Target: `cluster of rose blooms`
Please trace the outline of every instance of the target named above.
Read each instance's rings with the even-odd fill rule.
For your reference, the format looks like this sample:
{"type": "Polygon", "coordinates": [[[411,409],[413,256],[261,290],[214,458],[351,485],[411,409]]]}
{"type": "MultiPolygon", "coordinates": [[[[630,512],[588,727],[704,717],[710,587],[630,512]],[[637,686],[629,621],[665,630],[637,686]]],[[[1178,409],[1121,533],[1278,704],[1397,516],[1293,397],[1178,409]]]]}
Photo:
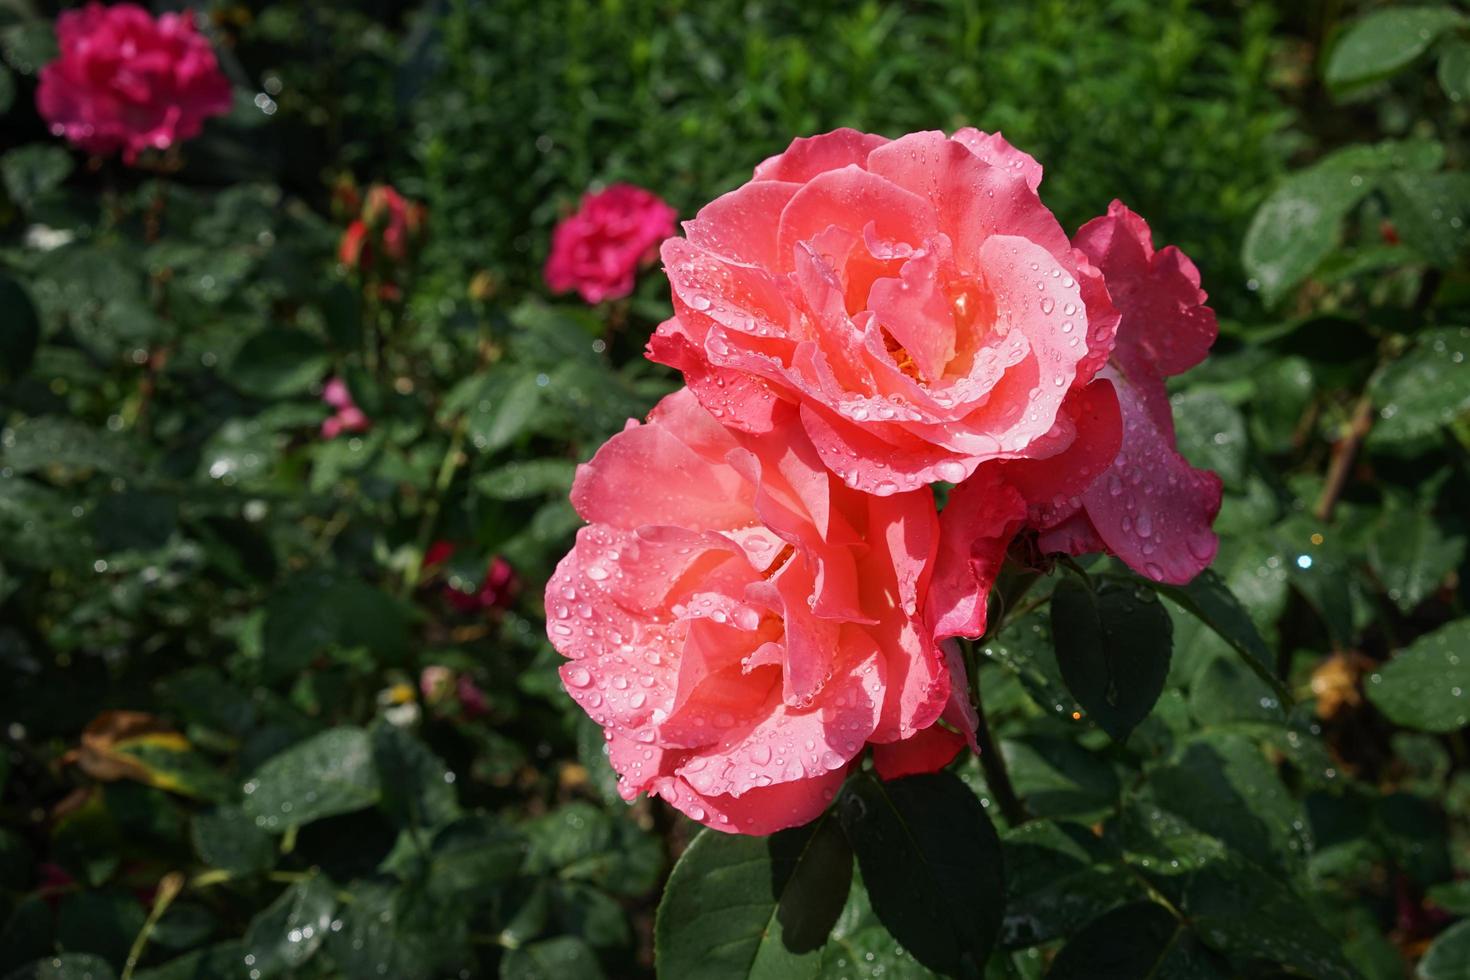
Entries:
{"type": "MultiPolygon", "coordinates": [[[[549,638],[567,660],[560,670],[567,691],[602,728],[624,798],[648,791],[718,831],[764,834],[814,819],[868,749],[883,778],[937,770],[975,741],[975,715],[956,638],[984,632],[988,594],[1013,543],[1023,535],[1031,555],[1109,553],[1155,581],[1185,583],[1213,559],[1221,481],[1193,468],[1177,452],[1165,379],[1200,362],[1218,333],[1194,264],[1174,247],[1156,250],[1146,221],[1118,202],[1069,237],[1038,196],[1043,168],[999,136],[968,129],[888,138],[845,130],[801,140],[757,167],[751,181],[710,203],[660,248],[675,313],[650,338],[649,357],[681,371],[686,385],[611,439],[577,472],[571,502],[587,522],[545,589],[549,638]],[[951,485],[941,510],[934,485],[951,485]]],[[[660,211],[592,221],[602,238],[633,230],[612,250],[586,235],[547,269],[554,286],[586,269],[594,297],[613,294],[650,246],[634,234],[667,220],[660,211]]]]}

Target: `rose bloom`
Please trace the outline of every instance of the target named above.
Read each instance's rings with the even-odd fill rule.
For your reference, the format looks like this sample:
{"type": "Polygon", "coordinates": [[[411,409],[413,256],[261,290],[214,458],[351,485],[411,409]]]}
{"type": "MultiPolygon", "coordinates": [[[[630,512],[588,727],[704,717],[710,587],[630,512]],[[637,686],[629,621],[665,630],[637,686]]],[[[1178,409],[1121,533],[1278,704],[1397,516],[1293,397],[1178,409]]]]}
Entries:
{"type": "Polygon", "coordinates": [[[600,192],[585,194],[577,211],[560,222],[553,231],[551,252],[543,272],[548,285],[555,293],[576,290],[589,305],[631,294],[637,269],[653,260],[659,243],[674,233],[677,214],[671,206],[649,191],[629,184],[612,184],[600,192]]]}
{"type": "Polygon", "coordinates": [[[1061,453],[1044,459],[988,462],[952,492],[941,518],[943,533],[931,597],[931,617],[940,636],[981,634],[985,625],[985,599],[1015,534],[1028,527],[1038,532],[1037,543],[1041,553],[1112,553],[1153,581],[1186,584],[1214,559],[1219,542],[1211,527],[1221,504],[1222,482],[1215,473],[1194,468],[1178,453],[1165,379],[1201,362],[1219,331],[1195,265],[1174,246],[1155,251],[1148,223],[1115,200],[1106,215],[1086,223],[1073,241],[1101,271],[1122,318],[1107,361],[1092,383],[1072,389],[1064,403],[1058,427],[1073,431],[1071,442],[1061,453]]]}
{"type": "Polygon", "coordinates": [[[364,413],[355,403],[345,381],[338,377],[333,377],[326,382],[323,389],[322,400],[334,409],[334,413],[322,422],[321,434],[324,439],[333,439],[345,432],[358,432],[365,431],[371,427],[371,422],[364,413]]]}
{"type": "Polygon", "coordinates": [[[571,501],[588,522],[547,586],[548,636],[569,662],[559,671],[569,693],[604,731],[624,799],[646,792],[662,797],[692,818],[720,831],[763,834],[808,822],[824,809],[867,744],[875,744],[875,760],[885,777],[933,770],[951,761],[963,737],[936,724],[942,715],[963,730],[967,725],[952,680],[955,671],[921,619],[939,527],[929,489],[880,497],[858,493],[831,477],[790,411],[786,438],[764,441],[722,427],[686,389],[667,397],[642,425],[632,422],[577,471],[571,501]]]}
{"type": "Polygon", "coordinates": [[[87,152],[106,155],[120,150],[129,164],[146,148],[164,149],[198,135],[206,118],[230,112],[232,91],[207,40],[196,29],[193,13],[165,13],[155,19],[141,7],[126,2],[109,7],[91,2],[83,8],[62,12],[55,23],[60,56],[41,69],[36,99],[39,112],[51,125],[51,130],[87,152]]]}
{"type": "Polygon", "coordinates": [[[661,249],[676,310],[649,342],[650,357],[681,370],[691,390],[722,423],[751,433],[770,433],[777,405],[791,405],[826,466],[852,487],[883,496],[939,481],[960,482],[986,460],[1049,456],[1067,446],[1073,433],[1056,425],[1062,403],[1073,386],[1088,381],[1102,365],[1119,319],[1097,268],[1069,239],[1036,194],[1042,168],[999,136],[965,128],[950,138],[932,131],[893,140],[845,129],[803,140],[757,167],[753,180],[709,204],[661,249]]]}
{"type": "Polygon", "coordinates": [[[373,185],[368,191],[359,216],[350,222],[339,244],[338,259],[347,268],[373,268],[380,254],[392,266],[402,265],[426,237],[426,208],[420,203],[406,198],[389,185],[373,185]]]}
{"type": "MultiPolygon", "coordinates": [[[[446,583],[442,591],[446,599],[459,612],[466,614],[490,610],[501,610],[509,607],[519,587],[519,581],[511,565],[503,558],[497,555],[491,558],[478,588],[473,592],[466,592],[446,583]]],[[[432,568],[449,560],[458,548],[451,542],[441,540],[432,543],[426,551],[423,560],[424,568],[432,568]]]]}

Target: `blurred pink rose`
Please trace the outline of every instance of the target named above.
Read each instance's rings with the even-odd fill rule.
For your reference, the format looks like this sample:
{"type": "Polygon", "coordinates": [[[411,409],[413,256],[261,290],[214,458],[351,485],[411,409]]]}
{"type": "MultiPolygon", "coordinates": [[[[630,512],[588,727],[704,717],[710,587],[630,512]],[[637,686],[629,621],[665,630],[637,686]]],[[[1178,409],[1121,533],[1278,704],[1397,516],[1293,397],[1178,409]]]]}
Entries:
{"type": "Polygon", "coordinates": [[[629,184],[614,184],[599,192],[585,194],[577,211],[560,222],[553,232],[551,253],[545,267],[545,281],[554,292],[576,290],[588,304],[624,297],[632,292],[635,274],[640,265],[653,261],[659,243],[674,233],[677,214],[671,206],[649,191],[629,184]]]}
{"type": "MultiPolygon", "coordinates": [[[[446,583],[443,589],[443,595],[450,604],[461,613],[468,614],[484,611],[502,610],[508,607],[519,589],[519,581],[511,565],[501,556],[493,556],[488,564],[485,575],[475,592],[466,592],[446,583]]],[[[448,561],[458,549],[450,542],[441,540],[432,543],[426,551],[423,561],[424,568],[428,569],[448,561]]]]}
{"type": "Polygon", "coordinates": [[[939,132],[914,133],[895,140],[845,129],[801,140],[758,166],[751,181],[710,203],[661,249],[673,293],[674,316],[660,326],[649,344],[650,358],[680,369],[692,391],[723,424],[756,434],[772,432],[777,405],[791,405],[825,465],[851,487],[883,496],[941,481],[960,483],[986,460],[1051,456],[1067,446],[1070,430],[1053,430],[1069,390],[1091,379],[1106,361],[1119,318],[1097,269],[1072,243],[1037,195],[1042,168],[999,136],[964,128],[950,138],[939,132]]]}
{"type": "Polygon", "coordinates": [[[193,13],[164,13],[156,19],[141,7],[127,2],[108,7],[95,2],[60,14],[55,27],[61,55],[40,70],[36,105],[55,133],[89,153],[108,154],[119,151],[130,164],[146,148],[164,149],[198,135],[206,118],[230,112],[233,93],[207,40],[196,29],[193,13]]]}
{"type": "Polygon", "coordinates": [[[604,730],[623,798],[657,794],[694,819],[721,831],[762,834],[805,823],[824,809],[867,744],[907,746],[888,761],[907,771],[928,771],[949,761],[961,740],[951,733],[927,734],[941,717],[965,727],[951,700],[954,669],[921,619],[937,531],[935,506],[928,488],[878,498],[860,493],[833,479],[791,415],[781,440],[761,440],[722,428],[686,388],[662,400],[642,426],[632,422],[577,471],[571,500],[588,525],[546,586],[548,636],[569,662],[559,671],[569,693],[604,730]]]}
{"type": "Polygon", "coordinates": [[[321,428],[322,438],[330,440],[345,432],[356,432],[365,431],[371,427],[371,422],[355,403],[345,382],[340,377],[333,377],[325,383],[321,399],[335,410],[334,414],[323,421],[321,428]]]}

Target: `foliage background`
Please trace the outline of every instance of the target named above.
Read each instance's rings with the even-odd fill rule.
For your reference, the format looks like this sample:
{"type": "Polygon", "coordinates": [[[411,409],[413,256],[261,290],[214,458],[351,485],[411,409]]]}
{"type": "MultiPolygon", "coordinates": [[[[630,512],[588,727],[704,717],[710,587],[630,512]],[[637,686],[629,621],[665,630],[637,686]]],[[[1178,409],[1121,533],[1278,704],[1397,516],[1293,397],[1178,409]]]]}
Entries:
{"type": "MultiPolygon", "coordinates": [[[[33,111],[34,70],[50,56],[52,4],[0,1],[0,702],[0,976],[621,977],[653,974],[655,905],[695,828],[658,804],[618,802],[597,731],[559,690],[539,590],[578,522],[564,498],[574,464],[675,383],[639,354],[669,298],[653,272],[630,300],[593,309],[546,294],[539,278],[553,224],[589,185],[623,179],[654,189],[688,216],[794,137],[846,124],[889,134],[970,124],[1002,132],[1045,164],[1044,198],[1070,230],[1120,197],[1198,261],[1224,328],[1216,356],[1179,383],[1174,405],[1184,452],[1226,478],[1219,575],[1248,614],[1223,640],[1170,597],[1172,653],[1158,704],[1125,743],[1112,742],[1057,665],[1046,580],[981,647],[980,691],[1031,821],[1009,828],[973,760],[958,768],[998,826],[1007,893],[987,977],[1062,976],[1120,950],[1152,952],[1160,976],[1460,976],[1470,950],[1470,762],[1462,691],[1470,687],[1464,503],[1470,496],[1463,171],[1470,54],[1459,13],[1419,16],[1395,50],[1333,55],[1354,18],[1405,4],[1156,0],[809,4],[609,0],[199,3],[238,94],[236,111],[178,154],[134,170],[76,155],[52,140],[33,111]],[[335,186],[384,180],[428,205],[430,238],[393,302],[336,264],[335,186]],[[496,553],[515,565],[524,589],[503,614],[458,614],[440,590],[473,586],[496,553]],[[374,428],[324,442],[321,382],[344,373],[374,428]],[[424,667],[446,667],[484,692],[485,713],[419,689],[424,667]],[[443,538],[459,545],[447,568],[422,569],[425,545],[443,538]]],[[[825,943],[801,960],[810,976],[925,976],[922,935],[902,949],[859,882],[825,943]]]]}

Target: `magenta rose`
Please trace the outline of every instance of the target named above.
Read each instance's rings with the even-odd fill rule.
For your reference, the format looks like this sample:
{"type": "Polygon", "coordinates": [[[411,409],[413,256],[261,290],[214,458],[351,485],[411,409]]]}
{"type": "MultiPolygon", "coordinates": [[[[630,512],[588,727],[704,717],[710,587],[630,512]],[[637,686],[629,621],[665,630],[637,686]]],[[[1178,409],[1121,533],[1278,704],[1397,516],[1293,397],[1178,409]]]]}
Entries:
{"type": "Polygon", "coordinates": [[[675,232],[676,211],[650,191],[628,184],[613,184],[601,191],[584,195],[577,211],[560,221],[553,233],[551,252],[544,271],[547,284],[555,292],[577,291],[586,302],[593,304],[631,294],[637,270],[654,259],[659,243],[675,232]]]}
{"type": "Polygon", "coordinates": [[[87,152],[105,155],[120,151],[129,164],[145,149],[164,149],[199,135],[206,118],[227,113],[232,105],[231,89],[207,40],[197,31],[193,13],[164,13],[156,19],[141,7],[127,2],[108,7],[95,2],[61,14],[55,24],[60,56],[40,70],[36,107],[54,132],[87,152]]]}

